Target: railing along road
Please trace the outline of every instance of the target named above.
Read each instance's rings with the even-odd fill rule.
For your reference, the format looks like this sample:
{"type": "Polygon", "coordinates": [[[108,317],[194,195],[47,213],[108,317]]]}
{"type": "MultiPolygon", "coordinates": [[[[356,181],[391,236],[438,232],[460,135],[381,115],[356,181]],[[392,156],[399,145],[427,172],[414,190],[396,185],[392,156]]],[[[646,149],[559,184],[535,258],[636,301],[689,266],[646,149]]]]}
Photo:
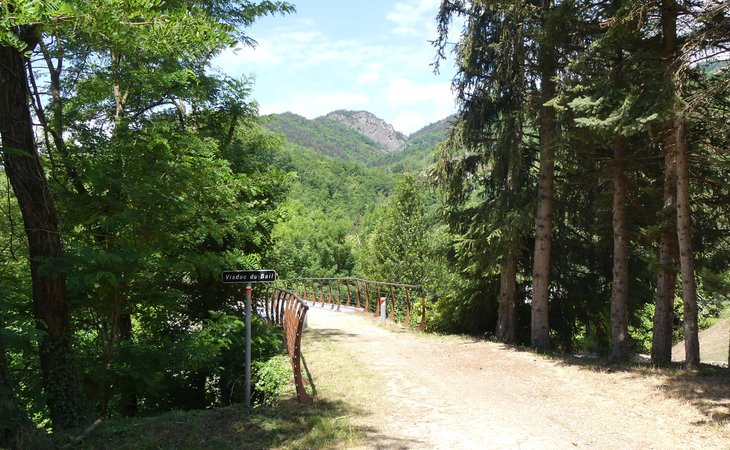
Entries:
{"type": "Polygon", "coordinates": [[[420,321],[417,328],[423,332],[426,320],[426,301],[423,288],[419,285],[373,281],[356,278],[295,278],[297,279],[277,280],[276,285],[285,287],[289,290],[296,293],[302,300],[310,302],[316,307],[318,302],[322,306],[327,305],[339,311],[342,305],[361,309],[363,314],[372,313],[377,317],[380,313],[378,309],[378,300],[384,297],[390,302],[388,312],[390,321],[402,322],[405,326],[410,326],[414,303],[414,297],[420,299],[420,321]]]}
{"type": "Polygon", "coordinates": [[[301,337],[308,307],[296,293],[290,290],[274,287],[272,291],[268,288],[262,305],[265,318],[268,321],[282,326],[284,333],[284,342],[292,366],[297,397],[300,403],[310,403],[313,398],[305,391],[301,370],[302,359],[301,354],[301,337]]]}

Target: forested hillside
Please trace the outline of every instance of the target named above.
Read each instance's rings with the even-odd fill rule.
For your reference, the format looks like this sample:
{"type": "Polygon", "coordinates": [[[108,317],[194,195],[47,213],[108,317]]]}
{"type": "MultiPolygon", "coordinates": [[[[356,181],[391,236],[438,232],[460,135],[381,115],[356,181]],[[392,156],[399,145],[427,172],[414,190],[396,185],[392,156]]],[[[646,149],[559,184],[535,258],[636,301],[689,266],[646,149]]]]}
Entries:
{"type": "MultiPolygon", "coordinates": [[[[408,171],[416,173],[421,172],[434,163],[435,147],[448,136],[448,121],[437,122],[403,139],[401,146],[393,151],[377,146],[370,148],[376,156],[371,159],[362,158],[361,148],[352,143],[372,142],[356,128],[362,129],[364,123],[370,135],[393,136],[392,127],[371,114],[360,111],[352,114],[366,120],[362,123],[345,125],[326,117],[310,120],[290,114],[268,116],[265,122],[270,129],[285,132],[284,157],[280,165],[282,169],[295,175],[289,198],[283,209],[287,220],[275,226],[273,237],[274,246],[267,257],[283,278],[306,276],[339,276],[368,275],[382,277],[394,276],[401,281],[414,281],[405,271],[397,275],[371,267],[368,271],[363,252],[370,246],[371,233],[376,225],[389,211],[383,208],[386,200],[394,194],[399,176],[408,171]],[[334,135],[341,137],[323,142],[323,138],[334,135]]],[[[414,247],[407,261],[421,258],[414,247]]],[[[431,214],[435,214],[435,200],[431,194],[431,214]]],[[[424,218],[420,216],[410,219],[413,223],[424,218]]],[[[347,112],[339,111],[331,114],[342,116],[347,112]]],[[[419,190],[426,187],[421,183],[419,190]]]]}

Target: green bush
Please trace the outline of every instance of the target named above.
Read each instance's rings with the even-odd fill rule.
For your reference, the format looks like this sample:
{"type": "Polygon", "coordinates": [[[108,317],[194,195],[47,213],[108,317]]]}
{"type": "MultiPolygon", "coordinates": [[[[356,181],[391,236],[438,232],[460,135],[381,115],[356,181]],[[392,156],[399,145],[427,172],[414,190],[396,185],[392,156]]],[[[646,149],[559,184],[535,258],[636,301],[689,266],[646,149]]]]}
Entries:
{"type": "Polygon", "coordinates": [[[292,368],[288,356],[283,355],[279,355],[262,362],[255,362],[252,366],[253,378],[253,388],[252,401],[254,405],[261,406],[273,406],[279,398],[286,394],[293,393],[293,377],[292,368]]]}

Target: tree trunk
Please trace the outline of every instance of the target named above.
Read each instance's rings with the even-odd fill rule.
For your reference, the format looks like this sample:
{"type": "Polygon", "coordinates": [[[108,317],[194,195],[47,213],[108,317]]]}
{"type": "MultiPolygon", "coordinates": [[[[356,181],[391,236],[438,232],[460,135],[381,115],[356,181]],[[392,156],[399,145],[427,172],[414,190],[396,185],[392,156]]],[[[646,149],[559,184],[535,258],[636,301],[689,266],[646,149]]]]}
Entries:
{"type": "Polygon", "coordinates": [[[538,207],[537,211],[533,271],[531,315],[531,340],[532,346],[541,351],[549,349],[549,287],[552,219],[553,215],[553,189],[555,146],[557,138],[557,131],[555,109],[551,106],[544,106],[544,103],[552,99],[555,93],[555,87],[552,78],[555,74],[555,55],[554,50],[551,46],[543,44],[540,51],[541,83],[539,132],[540,138],[540,151],[538,193],[538,207]]]}
{"type": "Polygon", "coordinates": [[[500,293],[498,317],[497,332],[497,338],[501,341],[508,344],[514,344],[516,341],[516,279],[518,258],[516,251],[510,249],[506,258],[500,277],[500,293]]]}
{"type": "Polygon", "coordinates": [[[659,271],[657,275],[657,289],[655,301],[655,307],[651,356],[653,364],[660,365],[667,365],[671,362],[673,337],[673,311],[675,292],[678,251],[676,216],[677,189],[676,138],[672,127],[665,141],[665,152],[664,201],[659,248],[659,271]]]}
{"type": "Polygon", "coordinates": [[[677,231],[680,255],[679,254],[682,283],[684,314],[685,365],[688,370],[697,367],[700,362],[698,331],[698,317],[696,284],[694,276],[694,255],[692,241],[689,183],[689,155],[684,116],[680,115],[676,122],[677,179],[677,231]]]}
{"type": "MultiPolygon", "coordinates": [[[[671,361],[672,334],[673,324],[673,308],[675,293],[678,247],[676,229],[677,176],[676,169],[676,135],[674,127],[674,120],[670,120],[667,126],[667,135],[664,142],[665,157],[664,200],[662,215],[659,256],[659,271],[657,275],[657,289],[655,301],[655,309],[652,346],[652,361],[658,365],[668,365],[671,361]]],[[[667,95],[673,97],[675,94],[671,77],[671,68],[677,48],[676,35],[677,6],[675,0],[663,0],[661,7],[662,42],[662,65],[666,79],[667,95]]]]}
{"type": "Polygon", "coordinates": [[[58,216],[35,144],[27,94],[27,84],[23,57],[16,49],[0,45],[0,131],[2,139],[4,166],[20,207],[28,240],[32,283],[33,307],[37,327],[43,334],[39,347],[40,359],[47,404],[54,427],[62,429],[79,425],[86,419],[86,407],[73,361],[71,330],[66,301],[66,285],[64,275],[58,271],[40,270],[44,260],[61,257],[63,253],[58,216]]]}
{"type": "Polygon", "coordinates": [[[628,309],[628,284],[629,280],[628,259],[628,235],[626,209],[626,181],[624,173],[624,161],[627,145],[627,139],[620,134],[615,137],[614,148],[614,158],[612,174],[613,188],[613,277],[611,301],[612,351],[610,360],[615,363],[629,361],[628,309]]]}

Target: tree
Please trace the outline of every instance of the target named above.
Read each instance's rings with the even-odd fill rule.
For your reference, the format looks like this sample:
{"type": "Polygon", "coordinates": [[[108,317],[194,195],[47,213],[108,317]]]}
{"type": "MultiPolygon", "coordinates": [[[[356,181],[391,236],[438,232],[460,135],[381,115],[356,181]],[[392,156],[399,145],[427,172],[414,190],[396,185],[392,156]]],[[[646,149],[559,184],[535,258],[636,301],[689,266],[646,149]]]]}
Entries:
{"type": "Polygon", "coordinates": [[[531,155],[530,143],[524,132],[527,84],[526,23],[528,14],[526,5],[521,3],[442,2],[439,16],[439,58],[443,58],[448,34],[448,25],[453,14],[466,18],[466,29],[455,49],[459,70],[454,82],[460,107],[457,123],[449,139],[442,148],[439,169],[439,180],[445,196],[447,219],[453,232],[461,236],[468,245],[460,247],[468,252],[463,254],[464,262],[485,260],[486,264],[476,269],[474,276],[488,277],[496,272],[500,274],[496,336],[504,342],[515,343],[517,326],[517,287],[518,259],[526,233],[526,216],[521,210],[527,199],[526,192],[529,187],[528,171],[531,155]],[[473,222],[478,216],[481,223],[473,222]],[[482,251],[487,255],[474,255],[482,251]]]}
{"type": "MultiPolygon", "coordinates": [[[[659,252],[659,269],[657,275],[657,288],[655,300],[655,309],[652,346],[652,361],[659,365],[665,365],[671,362],[673,315],[676,279],[676,267],[678,260],[678,244],[676,230],[676,197],[677,193],[676,150],[676,136],[671,118],[666,125],[664,144],[664,195],[659,252]]],[[[674,0],[664,0],[661,5],[662,45],[661,55],[664,78],[668,90],[672,88],[671,69],[678,49],[676,32],[677,5],[674,0]]]]}
{"type": "MultiPolygon", "coordinates": [[[[467,178],[476,176],[476,180],[492,177],[493,191],[487,195],[494,195],[498,200],[492,204],[484,203],[482,207],[495,208],[493,214],[516,218],[507,211],[522,211],[528,202],[530,167],[533,148],[537,148],[539,163],[537,178],[537,214],[534,224],[534,253],[532,273],[531,318],[531,344],[542,351],[550,345],[548,313],[549,307],[550,263],[555,153],[560,139],[555,107],[551,102],[556,95],[555,78],[558,74],[558,56],[567,42],[559,21],[568,20],[571,4],[556,4],[552,2],[508,1],[494,3],[461,1],[457,2],[442,2],[439,17],[439,57],[443,58],[447,40],[449,23],[452,16],[463,16],[466,20],[465,30],[455,50],[459,63],[459,73],[454,81],[461,105],[462,128],[456,128],[460,140],[453,140],[450,146],[464,145],[470,152],[459,158],[442,159],[442,172],[446,173],[453,203],[470,200],[468,185],[477,184],[467,178]],[[537,130],[538,140],[535,144],[530,136],[532,130],[537,130]]],[[[509,341],[514,340],[514,282],[517,265],[515,259],[522,244],[524,228],[505,223],[501,238],[510,243],[501,254],[501,309],[499,334],[509,341]]],[[[487,230],[494,229],[492,225],[487,225],[487,230]]]]}
{"type": "Polygon", "coordinates": [[[58,213],[35,142],[29,103],[25,63],[25,52],[32,51],[41,39],[39,26],[34,24],[52,18],[60,12],[59,3],[54,3],[48,10],[24,11],[21,4],[6,4],[1,7],[4,39],[0,40],[0,82],[4,87],[0,96],[0,133],[2,137],[3,159],[5,170],[21,209],[28,245],[31,271],[34,313],[38,327],[45,335],[39,344],[42,373],[49,409],[54,425],[60,428],[74,427],[87,419],[87,408],[73,360],[71,328],[66,297],[66,282],[64,273],[48,265],[64,255],[58,213]]]}
{"type": "Polygon", "coordinates": [[[429,256],[428,236],[429,230],[421,186],[414,175],[406,174],[398,183],[394,194],[379,211],[375,225],[367,240],[361,257],[364,275],[371,279],[422,285],[429,280],[429,256]]]}
{"type": "Polygon", "coordinates": [[[540,90],[537,96],[539,115],[538,127],[539,137],[539,168],[537,197],[538,201],[536,221],[535,246],[532,279],[532,289],[531,344],[539,350],[546,350],[550,347],[549,328],[549,298],[553,211],[553,189],[556,147],[559,141],[555,107],[549,104],[556,94],[554,78],[557,74],[557,55],[555,46],[556,42],[552,42],[557,26],[555,12],[556,8],[552,0],[542,0],[539,23],[544,28],[541,33],[542,39],[538,39],[537,61],[540,84],[540,90]]]}
{"type": "MultiPolygon", "coordinates": [[[[210,123],[194,123],[200,116],[186,113],[228,108],[224,148],[237,138],[236,126],[254,113],[252,108],[245,114],[233,111],[235,105],[216,105],[220,90],[233,87],[205,73],[212,57],[235,42],[254,43],[242,30],[261,15],[294,11],[286,2],[211,1],[207,2],[129,2],[121,0],[109,2],[34,2],[6,2],[0,5],[2,80],[5,88],[0,96],[0,123],[3,141],[4,165],[21,208],[28,236],[36,319],[47,336],[41,341],[40,350],[46,395],[54,427],[60,429],[83,422],[86,409],[71,356],[71,335],[65,277],[79,252],[78,240],[70,239],[60,227],[56,200],[62,196],[64,213],[82,211],[66,217],[66,226],[92,238],[83,242],[98,259],[84,261],[92,266],[99,261],[107,261],[91,274],[85,294],[100,294],[107,302],[101,310],[110,313],[110,334],[103,323],[99,334],[105,344],[102,375],[109,369],[116,340],[131,337],[128,296],[140,285],[139,269],[165,252],[160,246],[174,243],[175,237],[166,241],[158,235],[141,237],[136,218],[164,218],[165,212],[145,210],[142,196],[153,184],[145,176],[168,165],[169,159],[160,161],[141,176],[125,173],[148,151],[157,152],[190,142],[194,156],[177,160],[189,176],[195,161],[224,179],[220,191],[187,190],[186,194],[201,200],[184,205],[179,196],[164,204],[168,217],[186,218],[188,227],[202,215],[207,219],[205,233],[198,227],[186,235],[192,251],[207,248],[220,255],[219,247],[245,233],[250,239],[225,257],[240,260],[245,249],[264,245],[271,221],[277,219],[270,213],[281,195],[283,178],[270,173],[259,178],[254,170],[231,181],[230,163],[222,161],[212,137],[210,123]],[[26,56],[37,48],[48,74],[49,104],[44,106],[32,64],[26,78],[26,56]],[[26,92],[33,92],[34,114],[42,125],[43,151],[49,158],[54,185],[48,183],[35,141],[26,92]],[[234,200],[250,204],[246,219],[232,219],[234,200]],[[219,217],[204,208],[210,204],[221,206],[222,197],[228,202],[219,217]],[[71,255],[63,252],[62,237],[76,246],[71,255]],[[120,175],[115,181],[99,175],[103,172],[120,175]],[[144,189],[134,190],[134,181],[145,181],[144,189]],[[227,229],[217,229],[220,222],[226,221],[227,229]],[[198,210],[184,208],[194,203],[198,210]],[[169,126],[177,122],[182,130],[169,126]]],[[[75,305],[82,296],[77,278],[72,289],[75,305]]]]}

